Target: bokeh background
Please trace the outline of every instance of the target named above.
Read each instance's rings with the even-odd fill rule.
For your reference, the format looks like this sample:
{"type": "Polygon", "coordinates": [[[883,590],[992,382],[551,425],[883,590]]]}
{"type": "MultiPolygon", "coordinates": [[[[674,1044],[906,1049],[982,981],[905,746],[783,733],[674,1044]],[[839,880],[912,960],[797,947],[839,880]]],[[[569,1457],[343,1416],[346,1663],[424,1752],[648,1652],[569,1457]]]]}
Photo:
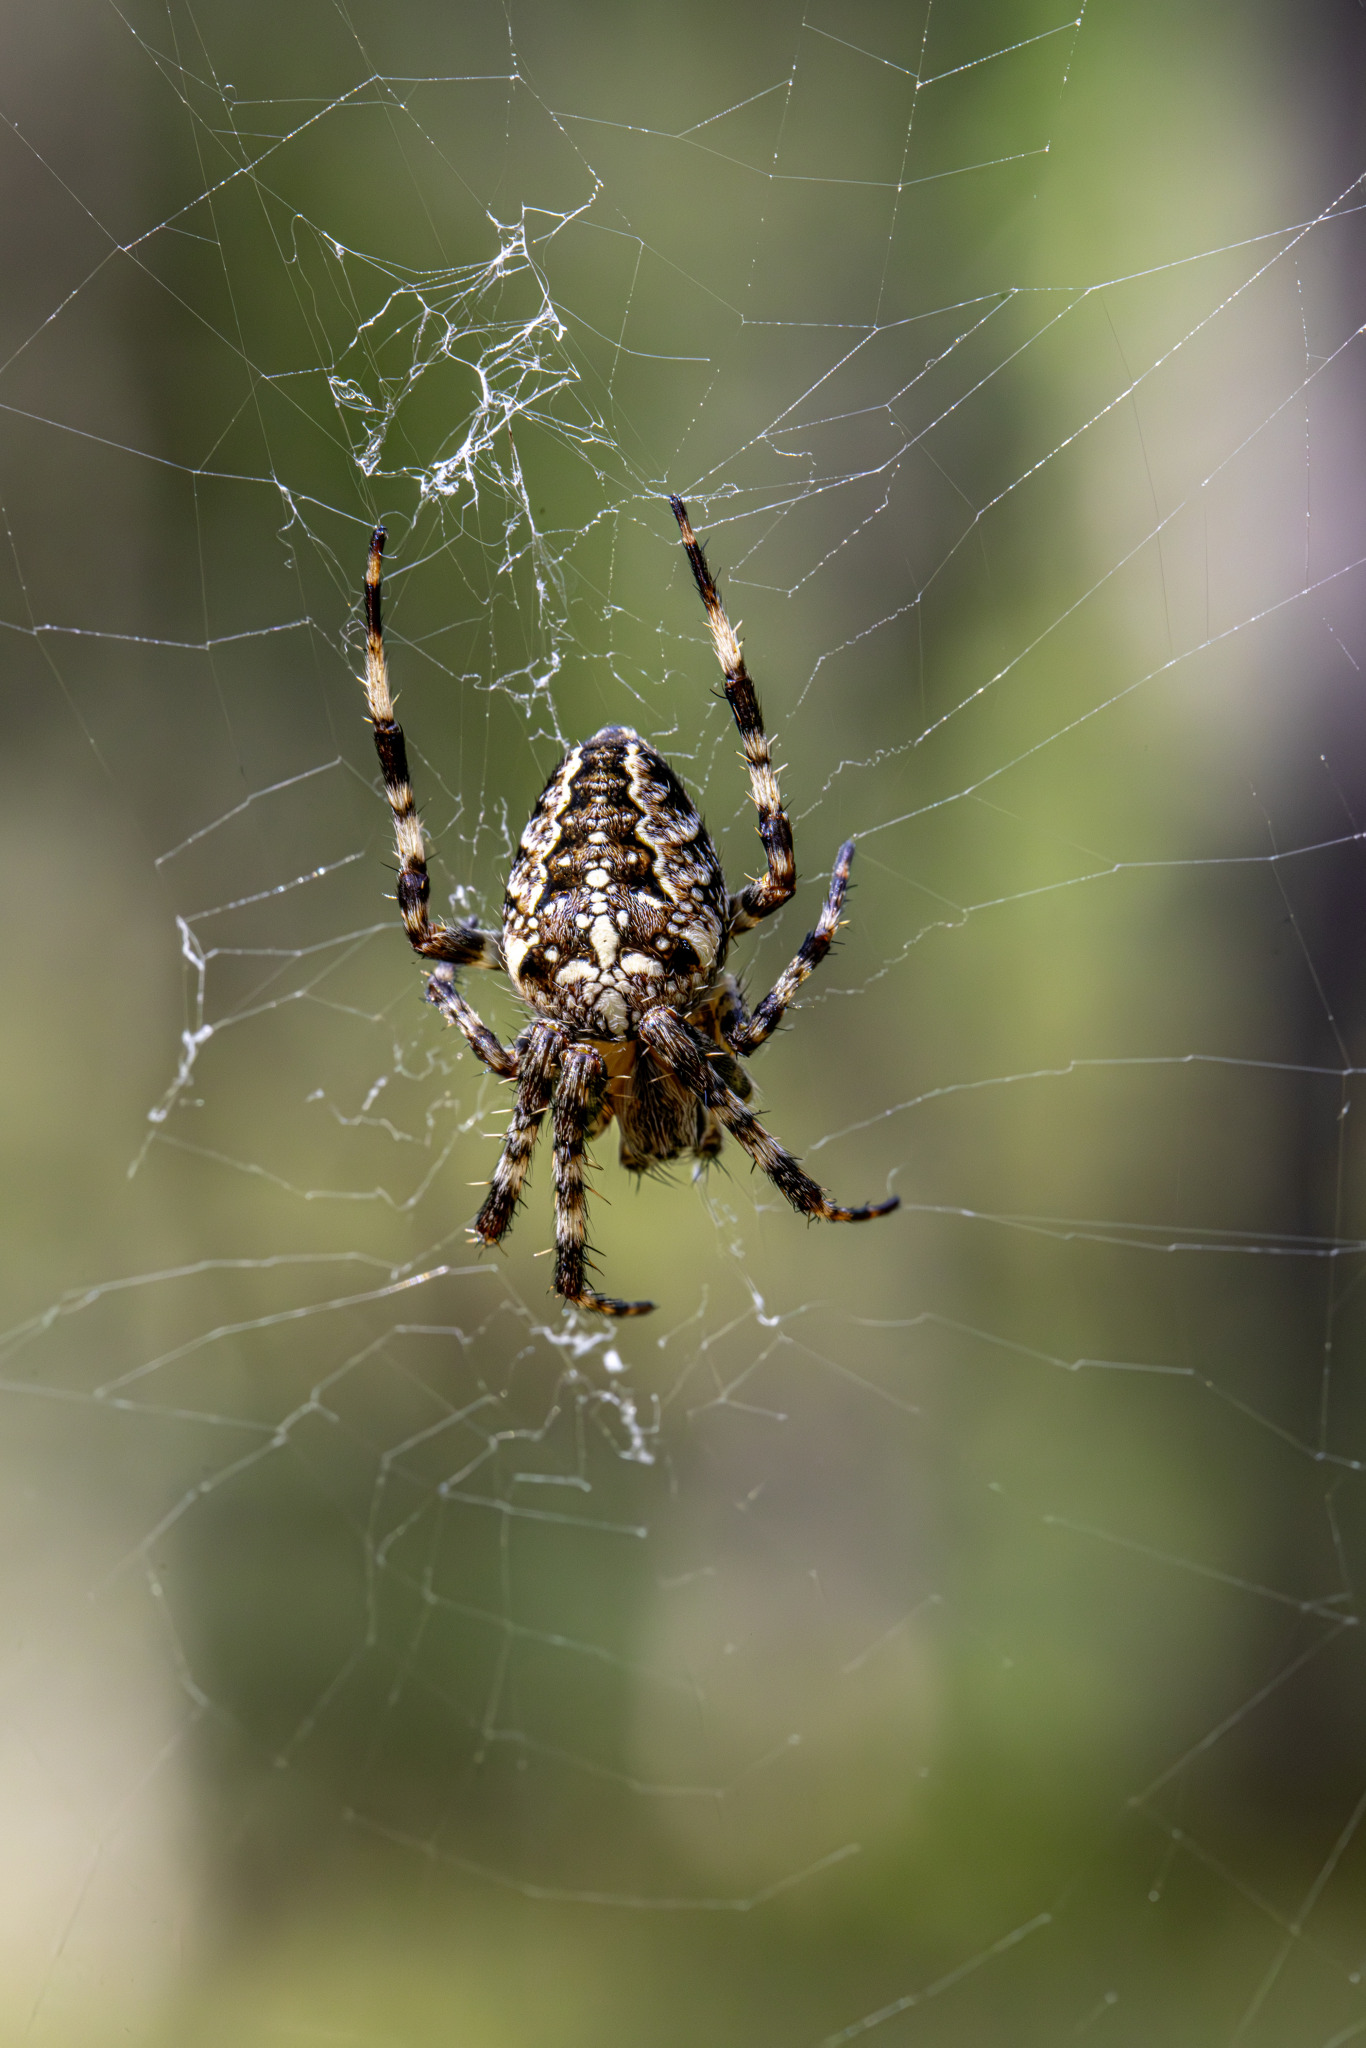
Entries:
{"type": "MultiPolygon", "coordinates": [[[[687,2044],[1342,2043],[1366,2034],[1366,1757],[1357,1583],[1366,1535],[1360,1150],[1366,709],[1362,16],[1355,5],[1090,4],[1066,22],[1039,0],[667,7],[46,0],[0,17],[0,510],[4,1338],[0,1374],[0,2032],[37,2043],[687,2044]],[[501,1094],[438,1025],[388,902],[389,833],[356,683],[358,582],[370,520],[389,521],[391,647],[443,908],[495,918],[510,845],[564,742],[610,719],[639,725],[698,790],[732,879],[760,858],[729,724],[663,492],[688,493],[777,732],[803,888],[745,968],[761,993],[811,921],[840,838],[860,840],[844,945],[755,1069],[768,1119],[844,1199],[901,1193],[901,1213],[861,1232],[808,1231],[741,1167],[634,1188],[602,1145],[594,1226],[608,1286],[659,1300],[652,1319],[612,1330],[562,1313],[548,1293],[546,1162],[503,1258],[473,1256],[463,1236],[501,1124],[501,1094]]],[[[506,1034],[516,1010],[484,982],[470,991],[506,1034]]]]}

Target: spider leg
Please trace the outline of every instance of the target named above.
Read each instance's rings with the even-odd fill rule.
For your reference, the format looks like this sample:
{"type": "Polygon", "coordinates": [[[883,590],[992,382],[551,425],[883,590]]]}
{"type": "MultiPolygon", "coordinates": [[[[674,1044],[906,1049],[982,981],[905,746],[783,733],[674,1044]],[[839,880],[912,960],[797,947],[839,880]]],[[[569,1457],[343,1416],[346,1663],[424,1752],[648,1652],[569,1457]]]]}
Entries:
{"type": "Polygon", "coordinates": [[[473,1235],[487,1245],[495,1244],[506,1234],[521,1196],[532,1153],[545,1112],[549,1106],[565,1038],[563,1027],[539,1020],[531,1026],[509,1058],[518,1083],[511,1121],[483,1204],[470,1228],[473,1235]]]}
{"type": "Polygon", "coordinates": [[[456,989],[453,967],[444,965],[432,973],[427,982],[427,999],[435,1005],[447,1022],[460,1028],[477,1057],[494,1072],[504,1078],[516,1078],[521,1068],[517,1049],[507,1049],[456,989]]]}
{"type": "Polygon", "coordinates": [[[836,860],[827,899],[815,928],[807,934],[796,956],[780,976],[767,996],[756,1007],[753,1013],[745,1015],[743,1007],[733,1024],[728,1016],[724,1021],[725,1037],[736,1054],[743,1056],[752,1052],[772,1034],[802,985],[828,953],[837,931],[855,849],[853,840],[843,844],[836,860]]]}
{"type": "Polygon", "coordinates": [[[639,1036],[657,1062],[699,1097],[707,1108],[773,1182],[793,1207],[805,1215],[833,1222],[861,1222],[899,1208],[899,1196],[882,1203],[850,1208],[832,1203],[818,1184],[802,1172],[795,1159],[766,1129],[717,1073],[707,1055],[707,1041],[664,1005],[647,1012],[638,1025],[639,1036]]]}
{"type": "Polygon", "coordinates": [[[717,656],[725,676],[725,693],[741,737],[761,839],[767,855],[767,873],[730,897],[730,928],[732,935],[748,930],[786,903],[795,891],[796,875],[791,825],[784,809],[754,686],[748,675],[740,645],[730,623],[701,546],[691,527],[685,503],[674,495],[669,500],[706,612],[717,656]]]}
{"type": "Polygon", "coordinates": [[[747,1071],[731,1051],[736,1035],[750,1020],[734,976],[726,975],[721,984],[699,1007],[687,1013],[687,1021],[700,1035],[707,1048],[708,1061],[724,1082],[743,1100],[753,1093],[753,1083],[747,1071]]]}
{"type": "Polygon", "coordinates": [[[555,1290],[573,1306],[613,1316],[634,1316],[649,1312],[655,1305],[649,1301],[625,1301],[600,1295],[585,1282],[586,1201],[583,1164],[585,1132],[595,1121],[607,1084],[607,1067],[600,1053],[590,1044],[572,1044],[563,1052],[553,1108],[556,1243],[555,1290]]]}
{"type": "Polygon", "coordinates": [[[394,819],[396,844],[400,862],[396,896],[410,943],[421,956],[459,966],[480,966],[499,970],[504,964],[499,936],[471,925],[452,927],[431,919],[428,910],[430,890],[422,828],[418,818],[408,769],[404,732],[394,717],[383,641],[381,607],[381,558],[386,535],[382,527],[374,528],[364,583],[367,634],[366,685],[369,711],[386,792],[394,819]]]}

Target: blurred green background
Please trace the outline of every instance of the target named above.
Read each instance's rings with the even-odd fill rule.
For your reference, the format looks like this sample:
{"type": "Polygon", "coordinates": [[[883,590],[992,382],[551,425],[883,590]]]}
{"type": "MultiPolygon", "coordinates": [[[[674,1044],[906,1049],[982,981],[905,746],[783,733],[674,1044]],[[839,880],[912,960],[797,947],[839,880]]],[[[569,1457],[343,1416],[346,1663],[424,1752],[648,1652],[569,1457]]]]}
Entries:
{"type": "MultiPolygon", "coordinates": [[[[0,311],[4,1144],[0,2033],[40,2043],[690,2044],[1341,2043],[1366,2034],[1366,1753],[1356,1585],[1366,1533],[1360,1158],[1351,1111],[1363,1040],[1361,821],[1366,818],[1360,8],[1097,3],[1066,23],[1034,0],[758,7],[151,4],[50,0],[0,17],[4,272],[0,311]],[[503,1258],[465,1245],[503,1099],[432,1014],[388,898],[392,854],[357,682],[356,600],[369,522],[388,520],[390,647],[443,909],[496,918],[510,846],[563,744],[609,719],[637,724],[699,792],[732,881],[760,859],[733,736],[663,493],[687,493],[760,683],[797,832],[800,899],[746,955],[757,995],[796,949],[842,836],[860,840],[845,944],[755,1069],[766,1118],[844,1200],[900,1192],[902,1212],[862,1232],[808,1231],[739,1165],[633,1188],[602,1144],[593,1221],[605,1284],[660,1308],[616,1330],[563,1316],[549,1294],[546,1160],[503,1258]]],[[[505,1034],[515,1006],[483,980],[470,993],[505,1034]]]]}

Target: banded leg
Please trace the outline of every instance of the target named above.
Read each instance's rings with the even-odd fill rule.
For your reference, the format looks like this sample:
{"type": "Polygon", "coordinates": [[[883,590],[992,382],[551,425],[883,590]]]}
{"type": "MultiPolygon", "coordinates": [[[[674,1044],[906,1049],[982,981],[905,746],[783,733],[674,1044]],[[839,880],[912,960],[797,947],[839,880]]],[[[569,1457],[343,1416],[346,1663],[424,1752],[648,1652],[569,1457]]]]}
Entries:
{"type": "Polygon", "coordinates": [[[667,1007],[647,1011],[639,1026],[639,1035],[657,1062],[700,1097],[724,1129],[728,1130],[795,1209],[808,1216],[834,1222],[859,1222],[894,1211],[901,1204],[896,1196],[882,1203],[849,1208],[832,1203],[817,1183],[802,1172],[793,1156],[772,1136],[732,1090],[717,1075],[707,1055],[707,1042],[667,1007]]]}
{"type": "Polygon", "coordinates": [[[555,1291],[576,1307],[613,1316],[634,1316],[649,1312],[655,1305],[649,1301],[625,1301],[600,1295],[586,1283],[586,1197],[584,1181],[585,1132],[596,1120],[607,1084],[607,1067],[601,1055],[592,1045],[574,1044],[564,1050],[554,1096],[553,1119],[556,1244],[555,1291]]]}
{"type": "Polygon", "coordinates": [[[742,1099],[748,1099],[753,1091],[753,1083],[747,1071],[731,1050],[737,1034],[750,1020],[735,978],[726,974],[719,989],[697,1010],[690,1013],[687,1022],[699,1032],[707,1047],[708,1061],[723,1081],[742,1099]]]}
{"type": "Polygon", "coordinates": [[[435,970],[428,979],[426,992],[428,1000],[436,1006],[446,1021],[460,1029],[477,1057],[495,1073],[504,1078],[516,1078],[519,1071],[519,1059],[516,1049],[505,1048],[495,1033],[486,1026],[473,1008],[460,994],[455,984],[454,971],[450,966],[444,965],[435,970]]]}
{"type": "Polygon", "coordinates": [[[782,804],[758,701],[738,640],[729,621],[703,551],[692,530],[684,501],[671,495],[670,502],[706,613],[717,656],[725,676],[725,693],[741,737],[761,839],[767,855],[767,873],[730,898],[730,933],[745,932],[787,902],[795,891],[796,875],[791,826],[782,804]]]}
{"type": "Polygon", "coordinates": [[[484,1203],[470,1228],[473,1236],[488,1246],[499,1242],[510,1226],[521,1195],[540,1126],[550,1102],[565,1039],[563,1027],[539,1020],[524,1034],[514,1052],[518,1082],[512,1116],[484,1203]]]}
{"type": "Polygon", "coordinates": [[[726,1034],[730,1046],[741,1057],[751,1053],[773,1033],[804,982],[828,954],[838,928],[855,848],[851,840],[841,847],[834,869],[827,899],[815,928],[807,934],[796,956],[776,981],[770,992],[747,1017],[744,1012],[726,1034]]]}
{"type": "Polygon", "coordinates": [[[393,816],[400,865],[396,896],[410,943],[421,956],[459,966],[503,967],[502,949],[497,935],[469,926],[450,927],[431,919],[428,909],[430,890],[422,828],[418,819],[406,756],[403,730],[394,717],[382,633],[381,596],[381,561],[386,536],[383,527],[374,528],[364,583],[367,634],[366,685],[369,712],[386,792],[393,816]]]}

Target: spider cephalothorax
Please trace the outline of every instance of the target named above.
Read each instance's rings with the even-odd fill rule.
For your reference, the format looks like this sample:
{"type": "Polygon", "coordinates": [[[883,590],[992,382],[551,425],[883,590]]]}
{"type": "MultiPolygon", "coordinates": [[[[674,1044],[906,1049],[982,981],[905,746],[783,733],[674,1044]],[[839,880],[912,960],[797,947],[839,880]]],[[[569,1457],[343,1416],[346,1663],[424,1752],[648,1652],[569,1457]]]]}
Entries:
{"type": "Polygon", "coordinates": [[[654,1304],[604,1298],[587,1283],[583,1149],[615,1117],[621,1129],[621,1162],[637,1173],[690,1152],[703,1162],[716,1155],[728,1130],[795,1208],[812,1218],[859,1222],[895,1209],[899,1199],[854,1209],[834,1205],[745,1106],[752,1087],[740,1060],[770,1036],[805,979],[828,952],[839,922],[854,850],[852,841],[841,847],[822,916],[768,996],[749,1014],[725,965],[730,941],[782,906],[796,889],[793,849],[753,685],[684,505],[673,497],[672,506],[706,612],[747,763],[767,861],[766,874],[731,895],[701,817],[669,764],[629,727],[609,726],[565,754],[533,810],[508,879],[501,935],[432,922],[424,844],[408,773],[403,733],[393,716],[381,627],[382,527],[373,536],[365,583],[368,703],[400,856],[397,898],[410,941],[420,955],[436,962],[427,994],[492,1072],[517,1083],[511,1123],[473,1234],[483,1244],[497,1243],[510,1227],[543,1116],[552,1114],[556,1227],[555,1290],[577,1307],[618,1315],[646,1313],[654,1304]],[[502,969],[534,1015],[509,1050],[490,1032],[456,988],[455,970],[463,965],[502,969]]]}

